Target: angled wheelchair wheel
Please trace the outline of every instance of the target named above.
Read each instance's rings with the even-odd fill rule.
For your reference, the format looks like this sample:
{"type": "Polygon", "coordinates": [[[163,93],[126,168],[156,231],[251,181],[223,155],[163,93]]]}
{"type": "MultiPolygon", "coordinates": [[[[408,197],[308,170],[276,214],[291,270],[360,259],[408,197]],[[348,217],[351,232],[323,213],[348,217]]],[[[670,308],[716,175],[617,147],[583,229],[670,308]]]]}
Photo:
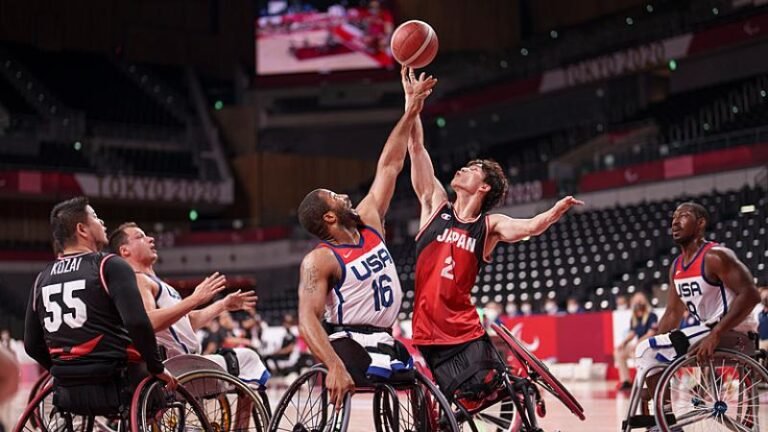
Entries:
{"type": "Polygon", "coordinates": [[[701,363],[696,357],[682,356],[665,369],[661,376],[654,397],[654,414],[659,431],[666,432],[689,431],[723,431],[754,432],[767,429],[768,420],[768,373],[756,360],[739,352],[727,349],[718,349],[708,361],[701,363]]]}
{"type": "Polygon", "coordinates": [[[90,416],[80,416],[58,410],[53,404],[53,387],[49,385],[40,389],[27,406],[13,430],[16,432],[32,431],[39,432],[91,432],[94,428],[94,417],[90,416]]]}
{"type": "Polygon", "coordinates": [[[203,410],[213,429],[218,432],[241,431],[250,431],[261,432],[265,431],[269,422],[269,416],[263,404],[262,399],[252,388],[237,378],[227,373],[217,370],[202,370],[185,373],[178,377],[179,382],[195,399],[203,410]]]}
{"type": "Polygon", "coordinates": [[[432,382],[419,372],[414,370],[414,382],[393,384],[383,384],[376,386],[373,399],[374,425],[377,432],[412,432],[421,431],[430,432],[434,431],[457,432],[459,428],[450,404],[445,397],[432,382]]]}
{"type": "Polygon", "coordinates": [[[130,410],[130,432],[152,432],[189,430],[196,431],[214,431],[206,416],[205,411],[196,398],[181,384],[173,391],[167,391],[164,383],[152,377],[147,377],[137,387],[132,398],[130,410]]]}
{"type": "Polygon", "coordinates": [[[525,368],[530,380],[531,380],[546,390],[559,400],[575,415],[581,420],[585,420],[584,409],[573,396],[558,379],[554,377],[547,367],[536,357],[527,350],[512,334],[506,327],[502,325],[492,324],[492,328],[509,347],[516,358],[525,368]]]}
{"type": "Polygon", "coordinates": [[[522,423],[518,408],[512,400],[510,395],[500,400],[471,402],[473,401],[455,401],[458,408],[456,415],[458,421],[460,425],[465,422],[470,430],[474,432],[484,431],[507,432],[518,431],[522,423]]]}
{"type": "Polygon", "coordinates": [[[278,403],[273,414],[269,427],[269,431],[316,432],[346,432],[348,427],[351,405],[351,395],[347,394],[342,408],[337,412],[329,402],[329,395],[325,385],[325,379],[328,373],[326,368],[322,366],[316,366],[298,377],[290,386],[278,403]]]}

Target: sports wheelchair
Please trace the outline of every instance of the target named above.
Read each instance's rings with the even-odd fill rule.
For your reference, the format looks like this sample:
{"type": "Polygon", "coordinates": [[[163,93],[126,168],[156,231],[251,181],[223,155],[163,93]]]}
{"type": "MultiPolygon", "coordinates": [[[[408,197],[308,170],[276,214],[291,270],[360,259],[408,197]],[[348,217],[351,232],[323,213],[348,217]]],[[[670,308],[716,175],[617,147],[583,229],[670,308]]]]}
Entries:
{"type": "Polygon", "coordinates": [[[69,431],[114,430],[135,432],[153,430],[213,430],[198,400],[181,384],[173,391],[166,390],[164,382],[151,377],[143,378],[131,393],[128,375],[128,368],[124,365],[98,363],[75,368],[54,366],[46,384],[42,382],[14,428],[14,432],[29,431],[43,431],[48,432],[69,431]]]}
{"type": "MultiPolygon", "coordinates": [[[[492,324],[491,326],[513,357],[517,364],[511,364],[503,359],[502,355],[498,351],[500,363],[505,366],[496,372],[493,391],[481,399],[460,394],[450,389],[452,394],[447,395],[455,407],[454,414],[459,424],[467,426],[473,432],[492,430],[511,432],[528,432],[541,431],[537,418],[546,416],[546,405],[541,393],[540,388],[550,393],[561,402],[577,417],[581,420],[585,419],[583,408],[564,386],[551,373],[548,368],[523,345],[513,335],[504,325],[492,324]]],[[[457,388],[462,384],[458,382],[450,387],[457,388]]]]}
{"type": "Polygon", "coordinates": [[[754,348],[755,342],[747,340],[753,336],[744,335],[736,343],[722,344],[707,361],[701,362],[694,356],[682,355],[670,363],[654,366],[637,377],[630,396],[627,416],[622,425],[622,431],[627,432],[635,428],[664,432],[701,431],[737,431],[741,432],[766,430],[768,426],[768,370],[758,361],[765,358],[765,353],[754,348]],[[661,373],[655,391],[643,386],[651,372],[661,373]],[[653,414],[650,414],[649,401],[653,408],[653,414]]]}
{"type": "MultiPolygon", "coordinates": [[[[265,431],[270,417],[269,402],[264,387],[259,387],[256,391],[248,385],[221,368],[218,364],[201,356],[183,355],[167,360],[164,365],[177,379],[186,397],[195,402],[198,412],[202,414],[210,428],[218,432],[254,430],[258,432],[265,431]]],[[[47,430],[46,424],[49,412],[55,409],[53,402],[52,380],[50,373],[46,373],[37,380],[30,393],[28,407],[32,413],[28,421],[28,427],[18,430],[47,430]]],[[[96,428],[103,431],[112,431],[121,427],[120,421],[125,413],[118,415],[96,416],[80,419],[79,424],[88,429],[96,428]]],[[[187,420],[176,425],[191,424],[187,420]]],[[[153,425],[153,429],[160,428],[153,425]]],[[[195,429],[194,422],[191,427],[195,429]]]]}
{"type": "MultiPolygon", "coordinates": [[[[416,370],[412,370],[388,382],[376,383],[369,387],[357,387],[355,393],[373,393],[374,425],[376,432],[405,431],[431,432],[435,431],[458,432],[459,428],[451,411],[450,405],[433,383],[416,370]]],[[[338,411],[328,402],[329,395],[324,383],[328,372],[324,365],[317,365],[299,376],[290,386],[277,405],[269,427],[270,432],[284,431],[305,432],[346,432],[350,424],[352,394],[346,395],[342,408],[338,411]]]]}

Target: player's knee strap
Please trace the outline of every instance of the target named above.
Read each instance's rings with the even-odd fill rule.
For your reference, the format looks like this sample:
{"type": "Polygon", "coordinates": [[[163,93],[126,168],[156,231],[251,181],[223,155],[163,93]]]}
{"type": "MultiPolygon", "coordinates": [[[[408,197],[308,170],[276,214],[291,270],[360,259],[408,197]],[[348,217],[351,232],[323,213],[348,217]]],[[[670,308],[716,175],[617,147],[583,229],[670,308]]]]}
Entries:
{"type": "Polygon", "coordinates": [[[222,348],[218,350],[218,354],[223,356],[227,369],[228,373],[234,376],[240,376],[240,367],[238,358],[235,351],[230,348],[222,348]]]}
{"type": "Polygon", "coordinates": [[[690,342],[686,334],[679,330],[675,330],[670,333],[669,336],[670,341],[678,357],[686,354],[690,346],[690,342]]]}

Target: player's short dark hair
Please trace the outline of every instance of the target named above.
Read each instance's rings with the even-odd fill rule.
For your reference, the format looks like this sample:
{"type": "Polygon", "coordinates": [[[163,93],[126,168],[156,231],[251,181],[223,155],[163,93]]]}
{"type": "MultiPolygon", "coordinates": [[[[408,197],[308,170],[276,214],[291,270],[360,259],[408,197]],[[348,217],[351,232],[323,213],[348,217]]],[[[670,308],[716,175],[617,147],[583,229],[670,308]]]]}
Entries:
{"type": "Polygon", "coordinates": [[[323,217],[331,208],[327,201],[321,195],[322,189],[316,189],[307,194],[302,201],[298,209],[298,215],[299,221],[303,228],[311,234],[321,239],[326,239],[329,237],[323,217]]]}
{"type": "Polygon", "coordinates": [[[125,230],[128,228],[138,228],[138,225],[134,222],[125,222],[119,226],[109,234],[109,247],[112,252],[116,254],[120,255],[119,250],[120,246],[127,244],[128,240],[128,235],[125,230]]]}
{"type": "Polygon", "coordinates": [[[485,183],[491,187],[490,191],[485,196],[482,205],[481,211],[486,212],[498,206],[504,199],[507,193],[508,187],[508,182],[504,172],[499,163],[490,159],[476,159],[469,162],[466,166],[468,167],[480,165],[485,175],[485,183]]]}
{"type": "Polygon", "coordinates": [[[689,202],[684,202],[678,205],[678,208],[684,206],[690,208],[697,219],[704,218],[705,220],[705,230],[708,225],[711,219],[709,213],[704,206],[692,201],[687,201],[689,202]]]}
{"type": "Polygon", "coordinates": [[[59,203],[54,206],[50,214],[50,222],[54,248],[62,250],[75,239],[76,228],[78,223],[86,223],[88,215],[86,208],[89,204],[88,198],[84,196],[79,196],[59,203]]]}

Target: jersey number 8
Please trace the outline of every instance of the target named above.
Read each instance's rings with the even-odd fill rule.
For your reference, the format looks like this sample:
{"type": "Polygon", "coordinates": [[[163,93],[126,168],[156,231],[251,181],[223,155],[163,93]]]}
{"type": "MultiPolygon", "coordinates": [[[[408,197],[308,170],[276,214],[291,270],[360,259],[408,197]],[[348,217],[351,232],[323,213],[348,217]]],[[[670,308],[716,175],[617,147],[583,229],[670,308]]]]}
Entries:
{"type": "Polygon", "coordinates": [[[74,292],[85,289],[86,287],[85,280],[76,280],[60,284],[53,284],[42,287],[42,295],[43,303],[47,313],[51,315],[44,318],[44,324],[47,331],[51,333],[58,331],[64,321],[72,329],[81,328],[87,319],[87,312],[85,303],[73,296],[74,292]],[[52,295],[63,293],[62,298],[64,305],[74,311],[72,312],[63,313],[61,305],[51,299],[52,295]]]}

